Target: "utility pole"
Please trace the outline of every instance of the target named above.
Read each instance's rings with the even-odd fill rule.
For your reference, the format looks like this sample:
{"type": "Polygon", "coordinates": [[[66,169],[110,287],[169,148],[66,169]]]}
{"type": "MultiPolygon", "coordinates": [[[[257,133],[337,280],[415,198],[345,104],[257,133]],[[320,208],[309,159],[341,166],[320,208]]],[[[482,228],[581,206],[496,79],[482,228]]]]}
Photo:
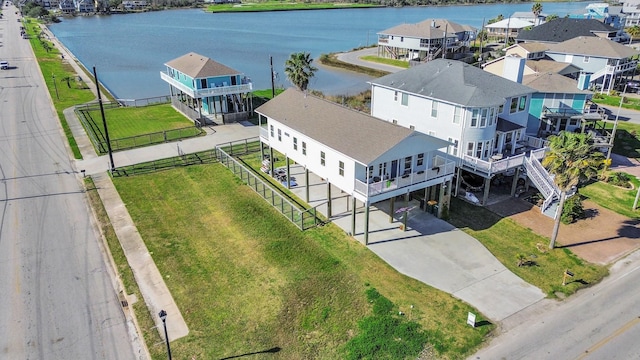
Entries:
{"type": "Polygon", "coordinates": [[[270,56],[270,63],[271,79],[272,97],[273,98],[275,98],[275,90],[274,79],[273,60],[272,56],[270,56]]]}
{"type": "Polygon", "coordinates": [[[108,132],[108,129],[104,112],[99,83],[95,66],[94,65],[93,70],[95,83],[96,85],[99,104],[105,133],[105,137],[107,145],[108,153],[110,161],[111,172],[115,171],[115,167],[110,140],[108,132]]]}
{"type": "Polygon", "coordinates": [[[485,18],[483,18],[482,27],[478,37],[480,37],[479,55],[478,60],[478,67],[481,68],[482,61],[483,55],[483,41],[482,37],[483,37],[485,33],[484,34],[485,22],[485,18]]]}

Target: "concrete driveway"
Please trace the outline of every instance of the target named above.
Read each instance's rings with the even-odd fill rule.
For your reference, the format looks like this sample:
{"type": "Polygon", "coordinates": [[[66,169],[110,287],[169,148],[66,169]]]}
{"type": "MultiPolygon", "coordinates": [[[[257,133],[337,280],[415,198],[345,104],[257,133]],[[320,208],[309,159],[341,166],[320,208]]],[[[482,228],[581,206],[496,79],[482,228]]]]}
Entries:
{"type": "MultiPolygon", "coordinates": [[[[388,201],[378,203],[370,209],[369,236],[369,249],[400,272],[436,288],[449,293],[473,306],[493,321],[500,321],[544,298],[545,294],[539,289],[527,283],[508,270],[477,240],[442,220],[420,209],[416,200],[407,204],[403,201],[396,201],[396,208],[405,207],[414,208],[409,211],[406,231],[399,230],[400,216],[396,214],[390,222],[388,201]]],[[[351,222],[350,199],[337,188],[332,187],[332,222],[340,227],[347,233],[351,231],[351,222]]],[[[310,204],[326,215],[327,211],[326,201],[327,191],[326,183],[314,174],[310,173],[310,204]]],[[[300,165],[291,166],[291,174],[299,185],[291,190],[303,200],[306,198],[304,170],[300,165]]],[[[364,205],[358,202],[355,239],[364,244],[364,205]]]]}

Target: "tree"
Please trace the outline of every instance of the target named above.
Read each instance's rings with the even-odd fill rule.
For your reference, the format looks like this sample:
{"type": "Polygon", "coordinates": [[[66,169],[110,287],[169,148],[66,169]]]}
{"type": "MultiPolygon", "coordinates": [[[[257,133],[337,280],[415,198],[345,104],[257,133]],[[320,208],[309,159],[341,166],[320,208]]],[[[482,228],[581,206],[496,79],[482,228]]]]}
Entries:
{"type": "Polygon", "coordinates": [[[538,25],[539,23],[539,16],[542,12],[543,8],[542,4],[539,2],[535,2],[533,5],[531,10],[535,17],[535,23],[533,24],[538,25]]]}
{"type": "Polygon", "coordinates": [[[636,38],[640,37],[640,26],[636,25],[626,29],[626,31],[630,36],[630,43],[633,42],[633,39],[636,38]]]}
{"type": "Polygon", "coordinates": [[[318,70],[310,64],[313,62],[310,53],[300,52],[291,54],[289,59],[286,60],[285,65],[285,72],[288,78],[298,89],[303,91],[307,89],[310,79],[314,76],[314,72],[318,70]]]}
{"type": "Polygon", "coordinates": [[[550,22],[551,21],[559,18],[560,17],[556,14],[551,14],[546,17],[546,22],[550,22]]]}
{"type": "MultiPolygon", "coordinates": [[[[599,166],[603,163],[604,155],[599,151],[593,147],[591,135],[584,133],[577,133],[564,131],[559,134],[548,138],[549,142],[549,150],[541,164],[554,176],[554,182],[558,187],[560,191],[560,199],[559,208],[561,212],[565,202],[567,192],[581,183],[597,176],[599,166]]],[[[558,233],[561,216],[557,215],[555,220],[554,227],[550,242],[549,248],[553,250],[558,233]]]]}

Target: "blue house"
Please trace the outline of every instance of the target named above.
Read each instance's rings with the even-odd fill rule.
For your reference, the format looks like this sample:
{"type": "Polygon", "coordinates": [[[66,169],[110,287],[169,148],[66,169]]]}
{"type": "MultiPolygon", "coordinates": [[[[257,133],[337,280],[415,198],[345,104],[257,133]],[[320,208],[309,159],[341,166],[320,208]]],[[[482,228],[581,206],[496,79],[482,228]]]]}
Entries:
{"type": "Polygon", "coordinates": [[[170,84],[170,93],[173,106],[187,116],[200,124],[216,122],[228,123],[248,119],[251,103],[249,98],[252,87],[251,81],[240,72],[217,62],[207,57],[192,52],[165,63],[166,71],[160,73],[162,79],[170,84]]]}

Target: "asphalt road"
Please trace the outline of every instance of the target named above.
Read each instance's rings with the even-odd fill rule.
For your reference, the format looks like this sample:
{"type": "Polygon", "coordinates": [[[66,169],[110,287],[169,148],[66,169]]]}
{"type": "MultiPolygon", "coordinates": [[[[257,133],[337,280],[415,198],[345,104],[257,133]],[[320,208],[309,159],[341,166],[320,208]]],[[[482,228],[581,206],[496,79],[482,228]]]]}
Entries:
{"type": "Polygon", "coordinates": [[[0,59],[9,61],[12,68],[0,71],[0,359],[135,359],[140,357],[133,348],[128,324],[119,302],[111,269],[107,264],[81,183],[81,177],[75,173],[63,138],[63,134],[51,105],[49,96],[27,40],[21,38],[14,6],[12,6],[3,10],[4,16],[0,21],[0,59]]]}
{"type": "Polygon", "coordinates": [[[640,359],[640,298],[638,288],[640,281],[640,252],[636,252],[612,266],[611,275],[600,284],[584,290],[564,301],[544,300],[504,322],[504,333],[493,340],[490,345],[468,359],[554,359],[559,360],[640,359]]]}

